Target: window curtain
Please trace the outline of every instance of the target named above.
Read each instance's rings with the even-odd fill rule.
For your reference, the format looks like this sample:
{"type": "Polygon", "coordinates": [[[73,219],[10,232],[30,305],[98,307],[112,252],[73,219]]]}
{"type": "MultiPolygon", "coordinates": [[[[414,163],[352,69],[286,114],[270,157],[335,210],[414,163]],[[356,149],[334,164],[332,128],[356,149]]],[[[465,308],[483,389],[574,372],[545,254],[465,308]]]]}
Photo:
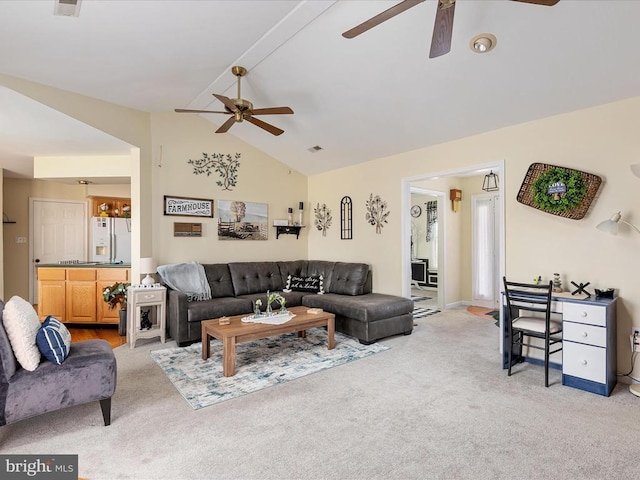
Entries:
{"type": "Polygon", "coordinates": [[[437,201],[430,201],[426,203],[426,241],[429,242],[433,239],[434,232],[437,234],[437,230],[434,231],[434,226],[437,222],[438,217],[437,208],[437,201]]]}

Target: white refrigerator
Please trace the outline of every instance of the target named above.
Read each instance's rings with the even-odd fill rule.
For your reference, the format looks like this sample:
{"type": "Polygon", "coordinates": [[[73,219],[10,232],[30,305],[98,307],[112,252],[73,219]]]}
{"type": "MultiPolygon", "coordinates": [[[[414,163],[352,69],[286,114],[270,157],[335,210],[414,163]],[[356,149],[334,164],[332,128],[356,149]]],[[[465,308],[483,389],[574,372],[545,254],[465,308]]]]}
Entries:
{"type": "Polygon", "coordinates": [[[92,217],[91,222],[91,238],[90,261],[95,262],[122,263],[127,264],[131,264],[131,219],[127,218],[97,217],[92,217]]]}

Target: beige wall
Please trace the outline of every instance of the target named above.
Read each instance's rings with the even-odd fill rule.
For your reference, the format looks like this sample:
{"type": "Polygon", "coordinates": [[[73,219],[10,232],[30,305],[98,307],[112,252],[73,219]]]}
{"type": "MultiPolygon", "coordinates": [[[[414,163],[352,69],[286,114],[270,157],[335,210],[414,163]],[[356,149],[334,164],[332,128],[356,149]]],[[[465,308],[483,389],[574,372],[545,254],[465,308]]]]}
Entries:
{"type": "Polygon", "coordinates": [[[110,185],[101,186],[97,189],[93,186],[70,185],[50,181],[17,179],[5,177],[3,184],[4,212],[15,224],[3,224],[4,256],[4,267],[3,271],[4,287],[4,298],[9,299],[13,294],[29,299],[29,270],[31,263],[29,256],[29,243],[15,243],[15,237],[29,237],[29,198],[64,200],[86,200],[89,195],[128,196],[129,185],[120,186],[110,185]]]}
{"type": "MultiPolygon", "coordinates": [[[[153,180],[153,219],[154,254],[159,264],[181,262],[191,260],[206,263],[240,261],[307,259],[307,239],[309,228],[303,229],[299,239],[292,235],[282,235],[276,240],[274,227],[269,228],[268,241],[217,240],[217,203],[215,211],[216,218],[201,218],[163,215],[163,195],[192,197],[219,200],[237,200],[268,204],[269,225],[273,225],[273,218],[287,219],[287,208],[293,208],[297,219],[298,202],[303,201],[307,206],[307,178],[273,158],[241,141],[232,134],[214,134],[214,125],[196,115],[171,113],[152,115],[153,144],[154,158],[152,174],[153,180]],[[225,190],[215,184],[220,178],[214,173],[210,176],[193,174],[193,165],[187,163],[189,159],[198,160],[204,153],[241,154],[237,185],[230,190],[225,190]],[[203,237],[173,237],[173,222],[202,222],[203,237]]],[[[309,210],[305,208],[304,223],[308,225],[309,210]]],[[[255,128],[245,123],[235,128],[255,128]]]]}
{"type": "MultiPolygon", "coordinates": [[[[404,178],[505,160],[505,170],[501,179],[505,198],[506,238],[506,273],[510,278],[528,280],[538,273],[548,280],[554,272],[561,272],[565,287],[570,281],[591,282],[591,288],[614,287],[618,289],[618,365],[629,365],[630,351],[628,337],[632,325],[640,326],[640,285],[637,280],[640,238],[636,232],[625,229],[616,237],[594,229],[598,223],[620,209],[629,222],[640,224],[640,180],[631,174],[628,165],[638,163],[640,140],[636,127],[640,121],[640,97],[628,100],[511,127],[315,176],[309,179],[310,200],[335,201],[333,191],[351,195],[357,205],[362,205],[370,192],[380,193],[388,201],[392,216],[382,235],[376,235],[364,222],[363,206],[356,214],[355,237],[347,248],[339,248],[339,240],[324,241],[316,235],[311,236],[309,246],[310,256],[330,256],[333,251],[343,260],[365,260],[373,264],[375,288],[379,291],[398,294],[401,281],[402,248],[400,232],[401,184],[404,178]],[[604,183],[587,216],[581,220],[572,220],[544,213],[516,202],[516,196],[529,165],[535,161],[580,169],[602,176],[604,183]],[[357,183],[353,179],[367,179],[357,183]]],[[[456,265],[448,265],[455,272],[456,265]]]]}

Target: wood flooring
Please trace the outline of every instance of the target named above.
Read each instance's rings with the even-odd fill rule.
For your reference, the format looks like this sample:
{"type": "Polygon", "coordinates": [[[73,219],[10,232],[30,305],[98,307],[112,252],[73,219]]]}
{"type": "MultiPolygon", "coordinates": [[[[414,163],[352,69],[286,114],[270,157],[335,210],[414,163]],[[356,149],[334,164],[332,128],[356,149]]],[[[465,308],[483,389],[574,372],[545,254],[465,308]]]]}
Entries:
{"type": "Polygon", "coordinates": [[[92,339],[101,339],[105,340],[114,348],[127,343],[126,336],[120,336],[117,328],[100,328],[72,327],[67,324],[66,326],[71,334],[72,339],[72,343],[92,339]]]}

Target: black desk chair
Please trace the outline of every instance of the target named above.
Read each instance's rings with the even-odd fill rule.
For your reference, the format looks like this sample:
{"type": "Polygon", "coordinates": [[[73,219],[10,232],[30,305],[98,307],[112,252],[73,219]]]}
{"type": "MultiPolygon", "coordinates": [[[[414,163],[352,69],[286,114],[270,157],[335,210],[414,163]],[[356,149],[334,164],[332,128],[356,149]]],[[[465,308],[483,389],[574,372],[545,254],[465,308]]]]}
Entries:
{"type": "Polygon", "coordinates": [[[523,346],[544,350],[545,386],[549,386],[548,376],[550,355],[562,350],[562,323],[551,319],[551,304],[552,282],[542,285],[509,282],[503,277],[507,307],[507,323],[508,375],[511,376],[512,358],[515,345],[520,356],[523,346]],[[527,337],[538,338],[544,340],[544,347],[524,342],[527,337]],[[536,312],[544,316],[533,316],[529,312],[536,312]],[[557,344],[561,345],[553,350],[550,348],[557,344]]]}

